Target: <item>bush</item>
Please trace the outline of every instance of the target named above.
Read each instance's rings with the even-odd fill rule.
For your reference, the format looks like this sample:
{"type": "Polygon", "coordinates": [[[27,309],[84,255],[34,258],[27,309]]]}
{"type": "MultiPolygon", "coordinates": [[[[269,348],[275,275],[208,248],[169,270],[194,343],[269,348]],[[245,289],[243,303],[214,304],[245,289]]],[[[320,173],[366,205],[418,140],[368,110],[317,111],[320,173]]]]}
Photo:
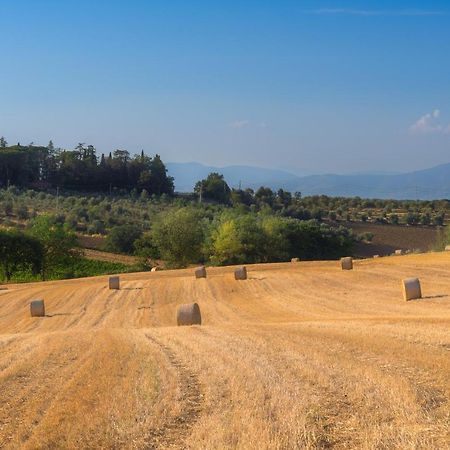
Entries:
{"type": "Polygon", "coordinates": [[[140,238],[136,240],[134,245],[135,247],[135,254],[143,259],[143,264],[148,265],[150,260],[155,259],[159,259],[161,256],[159,250],[154,241],[151,233],[147,232],[147,233],[143,234],[140,238]]]}
{"type": "Polygon", "coordinates": [[[106,238],[105,246],[105,250],[110,252],[117,253],[134,254],[134,245],[135,241],[141,237],[142,233],[141,228],[135,225],[127,224],[126,225],[122,225],[112,228],[106,238]]]}

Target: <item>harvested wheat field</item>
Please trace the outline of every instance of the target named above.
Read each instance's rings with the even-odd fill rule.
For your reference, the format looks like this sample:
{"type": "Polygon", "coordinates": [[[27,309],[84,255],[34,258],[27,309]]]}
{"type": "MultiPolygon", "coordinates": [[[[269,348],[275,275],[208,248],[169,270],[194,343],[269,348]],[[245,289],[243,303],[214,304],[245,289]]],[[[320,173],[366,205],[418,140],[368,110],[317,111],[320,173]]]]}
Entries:
{"type": "Polygon", "coordinates": [[[381,258],[354,262],[354,270],[342,271],[339,262],[305,262],[248,266],[248,280],[235,281],[233,267],[209,268],[207,279],[195,279],[193,269],[121,275],[120,290],[108,290],[108,277],[10,286],[0,292],[0,449],[68,448],[188,448],[221,449],[355,448],[450,449],[450,253],[381,258]],[[202,326],[176,327],[176,311],[179,304],[196,302],[200,306],[202,326]],[[419,276],[424,298],[407,302],[402,299],[401,279],[419,276]],[[31,317],[29,304],[34,299],[44,299],[46,317],[31,317]]]}

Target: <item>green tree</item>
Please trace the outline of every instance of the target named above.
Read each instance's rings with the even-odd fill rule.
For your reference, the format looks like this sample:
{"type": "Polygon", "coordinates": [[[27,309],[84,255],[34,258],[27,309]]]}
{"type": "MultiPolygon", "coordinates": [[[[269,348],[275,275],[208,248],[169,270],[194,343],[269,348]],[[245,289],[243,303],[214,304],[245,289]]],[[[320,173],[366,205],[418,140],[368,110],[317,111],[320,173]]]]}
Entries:
{"type": "Polygon", "coordinates": [[[256,192],[255,194],[255,198],[260,205],[262,204],[266,204],[270,206],[272,206],[274,202],[275,198],[275,194],[274,193],[270,188],[261,186],[256,192]]]}
{"type": "Polygon", "coordinates": [[[194,188],[194,192],[203,199],[213,200],[225,204],[229,204],[231,191],[222,174],[214,172],[208,175],[206,179],[197,182],[194,188]]]}
{"type": "Polygon", "coordinates": [[[0,265],[5,279],[9,281],[16,271],[22,270],[31,271],[34,275],[40,272],[42,264],[43,249],[40,241],[15,230],[0,230],[0,265]]]}
{"type": "Polygon", "coordinates": [[[56,223],[55,218],[49,215],[39,215],[31,222],[29,231],[30,235],[41,242],[43,251],[42,255],[41,276],[42,280],[45,280],[51,272],[59,270],[66,270],[72,267],[77,257],[80,257],[79,253],[76,249],[77,243],[77,239],[75,234],[65,230],[62,224],[56,223]]]}
{"type": "Polygon", "coordinates": [[[188,207],[187,207],[161,214],[157,219],[151,230],[151,238],[159,253],[169,266],[176,267],[185,267],[187,264],[201,261],[203,255],[202,251],[204,236],[202,222],[201,224],[202,217],[199,211],[188,207]]]}
{"type": "Polygon", "coordinates": [[[142,233],[141,228],[135,225],[131,224],[125,224],[123,225],[117,226],[111,229],[106,238],[105,249],[110,252],[132,254],[135,249],[134,245],[135,241],[141,237],[142,233]]]}
{"type": "Polygon", "coordinates": [[[249,206],[254,203],[254,192],[253,190],[248,188],[248,189],[243,190],[239,189],[232,189],[231,194],[231,202],[233,206],[242,205],[249,206]]]}
{"type": "Polygon", "coordinates": [[[151,233],[148,232],[143,234],[140,238],[135,241],[134,246],[135,250],[135,254],[140,257],[145,265],[149,265],[149,261],[157,259],[161,257],[160,253],[154,241],[151,233]]]}
{"type": "Polygon", "coordinates": [[[229,218],[225,213],[222,221],[212,236],[212,253],[211,260],[217,264],[228,264],[257,263],[265,260],[265,238],[264,231],[255,214],[247,214],[229,218]]]}

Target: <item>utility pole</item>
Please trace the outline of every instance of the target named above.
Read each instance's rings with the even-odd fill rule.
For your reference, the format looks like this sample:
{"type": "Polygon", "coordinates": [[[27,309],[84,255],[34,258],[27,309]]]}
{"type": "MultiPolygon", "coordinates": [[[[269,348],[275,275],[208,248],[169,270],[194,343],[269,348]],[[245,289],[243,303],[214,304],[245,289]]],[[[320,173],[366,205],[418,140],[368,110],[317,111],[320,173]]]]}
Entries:
{"type": "Polygon", "coordinates": [[[200,187],[199,199],[199,203],[202,203],[202,194],[203,186],[203,182],[201,182],[200,187]]]}
{"type": "Polygon", "coordinates": [[[239,191],[243,190],[241,188],[241,180],[239,180],[239,191]]]}

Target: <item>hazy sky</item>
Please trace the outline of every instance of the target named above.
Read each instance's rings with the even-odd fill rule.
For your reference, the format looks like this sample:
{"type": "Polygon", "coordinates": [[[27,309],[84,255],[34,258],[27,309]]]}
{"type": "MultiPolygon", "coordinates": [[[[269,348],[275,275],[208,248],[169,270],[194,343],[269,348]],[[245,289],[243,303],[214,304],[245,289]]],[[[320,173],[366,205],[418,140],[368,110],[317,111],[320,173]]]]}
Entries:
{"type": "Polygon", "coordinates": [[[72,148],[79,142],[93,143],[101,153],[117,148],[161,154],[164,161],[195,161],[215,165],[244,164],[318,172],[403,171],[450,162],[450,1],[442,1],[273,1],[67,0],[0,0],[1,37],[0,42],[0,133],[10,142],[46,144],[51,137],[57,146],[72,148]]]}

